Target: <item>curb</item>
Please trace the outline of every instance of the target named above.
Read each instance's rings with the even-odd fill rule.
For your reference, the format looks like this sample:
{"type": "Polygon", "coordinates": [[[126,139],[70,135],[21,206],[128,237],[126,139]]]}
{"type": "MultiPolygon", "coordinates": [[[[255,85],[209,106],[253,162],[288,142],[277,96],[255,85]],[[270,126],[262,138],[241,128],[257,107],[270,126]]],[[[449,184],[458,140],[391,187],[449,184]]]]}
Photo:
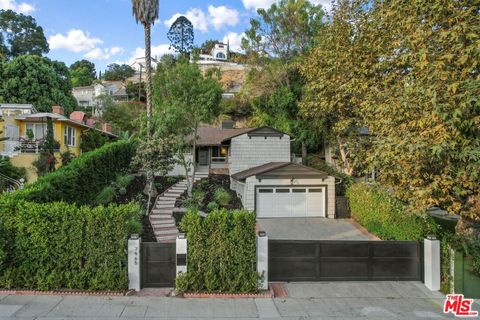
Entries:
{"type": "Polygon", "coordinates": [[[4,289],[0,289],[0,294],[3,295],[55,295],[66,296],[64,295],[73,296],[128,296],[132,295],[133,290],[125,291],[96,291],[98,292],[93,291],[71,290],[52,290],[48,291],[36,290],[26,290],[4,289]]]}
{"type": "Polygon", "coordinates": [[[275,296],[274,295],[271,289],[267,292],[263,293],[252,294],[246,293],[237,293],[239,294],[231,293],[188,293],[188,292],[183,294],[184,299],[185,298],[226,298],[230,299],[241,298],[272,298],[275,296]]]}

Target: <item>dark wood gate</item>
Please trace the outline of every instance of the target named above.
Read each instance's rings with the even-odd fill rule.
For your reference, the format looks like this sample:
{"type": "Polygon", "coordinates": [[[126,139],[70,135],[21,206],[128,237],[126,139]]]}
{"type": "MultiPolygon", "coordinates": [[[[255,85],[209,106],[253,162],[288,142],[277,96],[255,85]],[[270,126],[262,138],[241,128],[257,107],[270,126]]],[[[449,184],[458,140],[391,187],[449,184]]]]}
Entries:
{"type": "Polygon", "coordinates": [[[142,288],[174,287],[176,268],[175,256],[176,254],[176,243],[166,243],[146,242],[141,244],[141,276],[142,288]]]}
{"type": "Polygon", "coordinates": [[[389,280],[394,281],[421,281],[423,277],[423,246],[420,242],[408,241],[332,241],[298,240],[294,241],[274,240],[269,240],[269,281],[360,281],[364,280],[373,281],[389,280]]]}

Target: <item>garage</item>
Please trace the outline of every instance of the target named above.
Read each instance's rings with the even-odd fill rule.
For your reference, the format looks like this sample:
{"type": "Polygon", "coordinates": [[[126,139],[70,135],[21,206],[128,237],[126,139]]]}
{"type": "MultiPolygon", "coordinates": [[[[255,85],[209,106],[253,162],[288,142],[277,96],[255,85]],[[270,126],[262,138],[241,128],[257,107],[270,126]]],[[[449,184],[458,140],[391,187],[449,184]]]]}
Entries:
{"type": "Polygon", "coordinates": [[[293,218],[318,217],[335,218],[335,178],[324,172],[299,164],[284,162],[273,162],[236,173],[232,175],[231,188],[236,191],[246,209],[256,212],[258,218],[293,218]]]}
{"type": "Polygon", "coordinates": [[[296,187],[292,188],[283,186],[275,187],[258,187],[256,197],[256,212],[258,218],[279,217],[325,217],[325,191],[326,187],[319,186],[305,187],[296,187]]]}

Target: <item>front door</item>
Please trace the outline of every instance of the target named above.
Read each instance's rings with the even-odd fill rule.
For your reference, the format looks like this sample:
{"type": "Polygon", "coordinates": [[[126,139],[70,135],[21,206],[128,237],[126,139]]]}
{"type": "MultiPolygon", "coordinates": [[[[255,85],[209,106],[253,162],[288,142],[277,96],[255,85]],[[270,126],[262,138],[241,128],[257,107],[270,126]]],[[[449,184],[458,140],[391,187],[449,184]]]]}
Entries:
{"type": "Polygon", "coordinates": [[[199,154],[199,160],[198,158],[199,165],[208,165],[208,153],[209,155],[208,149],[199,149],[198,156],[199,154]]]}

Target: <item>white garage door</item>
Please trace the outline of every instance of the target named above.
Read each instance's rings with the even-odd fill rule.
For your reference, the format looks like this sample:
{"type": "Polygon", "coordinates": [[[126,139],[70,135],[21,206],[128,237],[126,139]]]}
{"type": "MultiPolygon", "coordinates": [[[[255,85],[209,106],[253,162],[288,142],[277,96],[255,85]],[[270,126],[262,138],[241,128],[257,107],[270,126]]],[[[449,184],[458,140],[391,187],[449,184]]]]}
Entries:
{"type": "Polygon", "coordinates": [[[325,217],[325,187],[280,187],[265,187],[257,188],[256,195],[256,207],[257,217],[261,218],[270,217],[325,217]]]}

